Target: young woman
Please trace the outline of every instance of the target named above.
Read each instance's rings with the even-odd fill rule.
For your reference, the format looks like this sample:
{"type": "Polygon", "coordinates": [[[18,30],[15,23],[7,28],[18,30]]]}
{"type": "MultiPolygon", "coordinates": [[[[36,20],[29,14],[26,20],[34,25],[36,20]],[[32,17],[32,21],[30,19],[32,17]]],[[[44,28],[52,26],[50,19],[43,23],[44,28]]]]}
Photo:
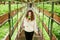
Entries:
{"type": "Polygon", "coordinates": [[[36,21],[32,10],[29,10],[27,13],[25,18],[24,19],[24,25],[23,23],[25,34],[26,40],[32,40],[34,32],[37,34],[38,34],[38,30],[36,26],[36,21]]]}

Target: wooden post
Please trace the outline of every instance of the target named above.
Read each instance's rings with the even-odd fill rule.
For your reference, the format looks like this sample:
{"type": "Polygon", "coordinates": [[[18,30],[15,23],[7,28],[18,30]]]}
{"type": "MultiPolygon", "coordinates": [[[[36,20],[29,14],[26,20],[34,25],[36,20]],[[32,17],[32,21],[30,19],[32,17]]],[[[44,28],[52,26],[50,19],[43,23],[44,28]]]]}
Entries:
{"type": "Polygon", "coordinates": [[[44,16],[44,0],[43,2],[43,14],[42,19],[43,17],[42,24],[42,40],[43,40],[43,28],[44,16]]]}
{"type": "Polygon", "coordinates": [[[11,23],[10,19],[11,7],[11,1],[9,1],[9,10],[8,17],[9,21],[8,19],[9,25],[9,40],[11,40],[11,25],[10,21],[11,23]]]}
{"type": "MultiPolygon", "coordinates": [[[[51,24],[50,35],[50,40],[52,40],[52,33],[53,23],[53,19],[51,19],[51,24]]],[[[51,18],[53,18],[54,12],[54,2],[52,2],[52,8],[51,12],[52,10],[51,18]]]]}

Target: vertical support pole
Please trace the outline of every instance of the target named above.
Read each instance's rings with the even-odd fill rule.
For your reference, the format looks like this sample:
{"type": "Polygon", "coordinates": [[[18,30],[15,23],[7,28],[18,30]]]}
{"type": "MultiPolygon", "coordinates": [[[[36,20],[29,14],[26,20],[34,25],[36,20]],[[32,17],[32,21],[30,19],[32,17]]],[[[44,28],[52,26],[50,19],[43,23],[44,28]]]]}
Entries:
{"type": "MultiPolygon", "coordinates": [[[[53,23],[53,19],[51,19],[51,24],[50,35],[50,40],[52,40],[52,33],[53,23]]],[[[53,18],[54,12],[54,2],[52,2],[52,11],[51,18],[53,18]]]]}
{"type": "MultiPolygon", "coordinates": [[[[17,1],[17,19],[18,21],[18,0],[17,1]]],[[[18,22],[17,21],[17,26],[18,26],[18,22]]]]}
{"type": "Polygon", "coordinates": [[[42,40],[43,40],[43,28],[44,24],[43,26],[44,20],[44,1],[43,3],[43,14],[42,18],[43,16],[42,25],[42,40]]]}
{"type": "Polygon", "coordinates": [[[11,1],[9,1],[9,10],[8,17],[9,21],[8,19],[9,25],[9,40],[11,40],[11,25],[10,21],[11,23],[10,19],[11,7],[11,1]]]}
{"type": "MultiPolygon", "coordinates": [[[[17,21],[18,19],[18,0],[17,1],[17,21]]],[[[17,33],[18,31],[18,20],[17,22],[17,33]]],[[[18,35],[19,35],[18,33],[17,37],[18,39],[18,35]]]]}
{"type": "Polygon", "coordinates": [[[50,18],[49,16],[48,25],[48,33],[50,36],[50,18]]]}
{"type": "MultiPolygon", "coordinates": [[[[13,36],[14,29],[13,24],[14,26],[13,21],[13,16],[11,16],[12,22],[12,30],[13,28],[12,32],[13,30],[12,34],[13,36]]],[[[10,9],[11,9],[11,8],[10,7],[10,9]]]]}

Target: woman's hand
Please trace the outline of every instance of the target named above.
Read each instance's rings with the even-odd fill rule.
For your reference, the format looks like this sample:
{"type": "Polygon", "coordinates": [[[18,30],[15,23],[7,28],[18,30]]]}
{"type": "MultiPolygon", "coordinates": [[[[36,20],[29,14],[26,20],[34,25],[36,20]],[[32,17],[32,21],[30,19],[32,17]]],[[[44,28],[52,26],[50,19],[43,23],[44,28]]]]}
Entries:
{"type": "Polygon", "coordinates": [[[34,32],[36,33],[37,36],[38,34],[38,32],[34,32]]]}

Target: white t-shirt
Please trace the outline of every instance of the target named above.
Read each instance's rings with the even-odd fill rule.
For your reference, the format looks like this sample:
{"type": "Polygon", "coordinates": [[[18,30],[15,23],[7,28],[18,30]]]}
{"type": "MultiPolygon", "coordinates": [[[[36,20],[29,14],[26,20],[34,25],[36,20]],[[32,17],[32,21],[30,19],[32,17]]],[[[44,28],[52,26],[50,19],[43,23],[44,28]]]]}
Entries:
{"type": "Polygon", "coordinates": [[[38,30],[36,22],[36,20],[30,21],[28,21],[25,17],[24,19],[24,25],[23,23],[24,29],[25,31],[30,32],[34,31],[37,32],[38,30]]]}

